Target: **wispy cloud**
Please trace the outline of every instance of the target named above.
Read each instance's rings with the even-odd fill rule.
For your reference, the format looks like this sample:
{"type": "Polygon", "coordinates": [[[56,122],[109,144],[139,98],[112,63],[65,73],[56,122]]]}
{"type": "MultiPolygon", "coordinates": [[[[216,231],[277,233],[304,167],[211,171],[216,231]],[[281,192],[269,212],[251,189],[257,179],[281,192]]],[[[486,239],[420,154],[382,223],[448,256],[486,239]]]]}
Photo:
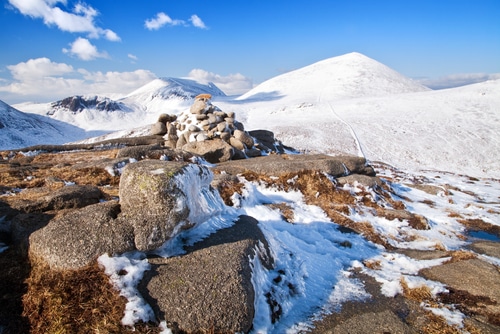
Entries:
{"type": "Polygon", "coordinates": [[[129,56],[127,57],[133,61],[137,61],[138,59],[139,58],[135,55],[133,54],[129,54],[126,56],[129,56]]]}
{"type": "Polygon", "coordinates": [[[168,15],[163,12],[158,12],[154,18],[148,19],[145,22],[145,27],[149,30],[157,30],[165,26],[180,26],[178,25],[186,26],[190,26],[188,22],[189,21],[194,27],[202,29],[208,29],[208,28],[199,16],[195,14],[191,16],[188,21],[177,19],[173,19],[168,15]]]}
{"type": "Polygon", "coordinates": [[[245,76],[239,73],[234,74],[230,74],[226,76],[222,76],[218,74],[201,69],[193,69],[188,73],[188,78],[193,79],[199,82],[204,83],[212,82],[228,95],[239,95],[244,93],[253,88],[253,83],[252,79],[245,76]]]}
{"type": "Polygon", "coordinates": [[[14,80],[0,80],[0,90],[3,100],[9,103],[15,103],[29,101],[48,102],[57,100],[69,96],[79,94],[126,94],[157,78],[152,72],[145,70],[138,70],[130,72],[115,72],[111,71],[105,72],[93,72],[82,68],[76,69],[70,65],[63,63],[56,63],[47,58],[37,58],[6,67],[14,80]]]}
{"type": "Polygon", "coordinates": [[[425,78],[417,79],[417,81],[426,86],[432,89],[443,89],[457,87],[481,82],[489,80],[495,80],[500,79],[500,73],[489,74],[485,73],[464,73],[460,74],[455,74],[441,77],[437,78],[425,78]]]}
{"type": "Polygon", "coordinates": [[[193,14],[190,19],[190,20],[193,25],[194,26],[201,29],[208,29],[208,28],[199,16],[195,14],[193,14]]]}
{"type": "Polygon", "coordinates": [[[70,44],[71,48],[69,49],[63,48],[63,52],[73,55],[79,58],[79,59],[87,61],[96,59],[97,58],[109,58],[109,55],[105,52],[99,52],[96,46],[95,46],[87,39],[79,37],[74,42],[70,44]]]}
{"type": "Polygon", "coordinates": [[[95,24],[95,17],[99,15],[98,11],[92,7],[83,3],[79,3],[74,7],[72,11],[66,11],[57,6],[58,3],[66,4],[66,0],[8,0],[10,4],[18,10],[21,14],[38,19],[42,19],[45,24],[50,26],[54,25],[59,29],[63,31],[75,33],[87,33],[89,38],[96,38],[103,37],[111,41],[119,41],[120,37],[116,33],[109,29],[103,29],[95,24]]]}
{"type": "Polygon", "coordinates": [[[145,27],[149,30],[157,30],[166,25],[176,26],[177,25],[181,25],[185,24],[185,21],[181,20],[174,20],[169,16],[163,12],[159,12],[154,18],[146,20],[145,23],[145,27]]]}

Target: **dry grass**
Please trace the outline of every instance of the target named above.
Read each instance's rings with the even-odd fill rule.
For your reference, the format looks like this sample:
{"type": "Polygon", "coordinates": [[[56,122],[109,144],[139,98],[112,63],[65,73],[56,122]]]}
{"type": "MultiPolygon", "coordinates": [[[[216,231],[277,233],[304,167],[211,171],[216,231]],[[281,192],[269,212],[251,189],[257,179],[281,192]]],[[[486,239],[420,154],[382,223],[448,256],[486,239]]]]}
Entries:
{"type": "Polygon", "coordinates": [[[422,333],[427,334],[461,334],[464,332],[455,326],[451,326],[447,323],[446,319],[441,316],[435,314],[428,310],[425,315],[428,321],[426,323],[421,329],[422,333]]]}
{"type": "Polygon", "coordinates": [[[281,215],[284,220],[290,223],[294,223],[294,212],[292,208],[286,203],[277,203],[275,204],[269,204],[268,206],[273,209],[279,210],[279,211],[281,215]]]}
{"type": "Polygon", "coordinates": [[[364,266],[372,270],[380,270],[381,268],[381,261],[379,260],[367,260],[363,261],[364,266]]]}
{"type": "MultiPolygon", "coordinates": [[[[284,173],[276,177],[271,177],[253,172],[247,171],[241,175],[249,181],[260,182],[268,186],[272,186],[285,191],[293,190],[300,191],[303,195],[306,203],[310,205],[315,205],[321,208],[328,216],[331,220],[340,225],[349,228],[358,233],[363,235],[366,239],[375,243],[382,245],[388,249],[394,249],[391,245],[375,231],[372,225],[368,222],[356,222],[347,217],[352,207],[353,208],[357,207],[361,203],[365,206],[377,208],[378,204],[371,199],[371,194],[365,193],[357,193],[355,197],[348,191],[336,187],[324,174],[317,172],[284,173]]],[[[384,195],[397,207],[401,207],[402,203],[391,199],[389,195],[384,195]]]]}
{"type": "Polygon", "coordinates": [[[453,263],[462,261],[467,260],[474,259],[478,258],[476,254],[470,251],[462,250],[458,250],[456,251],[452,251],[448,252],[448,255],[452,257],[450,259],[443,263],[444,264],[453,263]]]}
{"type": "Polygon", "coordinates": [[[405,278],[401,276],[400,283],[400,284],[403,290],[403,296],[408,299],[420,302],[428,301],[433,299],[433,296],[431,291],[429,287],[425,285],[422,285],[414,288],[410,288],[405,278]]]}
{"type": "Polygon", "coordinates": [[[30,267],[26,257],[16,250],[11,247],[0,254],[0,329],[3,325],[5,330],[1,333],[8,334],[29,333],[29,325],[27,319],[22,316],[23,309],[22,300],[22,296],[26,293],[27,287],[24,281],[29,276],[30,267]]]}
{"type": "Polygon", "coordinates": [[[31,326],[31,333],[122,333],[125,329],[119,324],[124,313],[125,301],[111,285],[108,278],[96,264],[79,270],[57,271],[52,271],[43,262],[34,260],[32,264],[32,269],[29,277],[26,282],[28,287],[26,293],[23,297],[24,310],[23,315],[28,319],[31,326]]]}

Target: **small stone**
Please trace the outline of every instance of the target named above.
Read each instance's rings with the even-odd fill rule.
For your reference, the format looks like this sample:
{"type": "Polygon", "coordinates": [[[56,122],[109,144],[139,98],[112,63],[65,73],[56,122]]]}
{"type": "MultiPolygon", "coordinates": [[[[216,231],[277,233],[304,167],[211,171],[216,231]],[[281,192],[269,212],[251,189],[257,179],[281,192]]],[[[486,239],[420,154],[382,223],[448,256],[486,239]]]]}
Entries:
{"type": "Polygon", "coordinates": [[[195,125],[190,125],[188,129],[188,131],[193,132],[197,132],[201,131],[201,129],[195,125]]]}

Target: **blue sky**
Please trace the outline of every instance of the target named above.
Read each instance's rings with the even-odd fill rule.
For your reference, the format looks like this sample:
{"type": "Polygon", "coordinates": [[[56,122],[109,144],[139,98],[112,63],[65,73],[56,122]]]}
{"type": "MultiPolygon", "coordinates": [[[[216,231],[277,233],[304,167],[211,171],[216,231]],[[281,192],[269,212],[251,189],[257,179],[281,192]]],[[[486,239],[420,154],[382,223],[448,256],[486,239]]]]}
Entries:
{"type": "Polygon", "coordinates": [[[128,92],[158,77],[190,77],[213,81],[229,94],[240,93],[259,83],[282,73],[308,65],[317,61],[355,51],[381,62],[402,74],[436,87],[443,87],[500,77],[500,0],[373,0],[351,1],[321,0],[303,1],[258,0],[250,1],[152,0],[89,1],[55,0],[2,0],[0,11],[0,100],[10,103],[32,100],[47,101],[74,94],[128,92]]]}

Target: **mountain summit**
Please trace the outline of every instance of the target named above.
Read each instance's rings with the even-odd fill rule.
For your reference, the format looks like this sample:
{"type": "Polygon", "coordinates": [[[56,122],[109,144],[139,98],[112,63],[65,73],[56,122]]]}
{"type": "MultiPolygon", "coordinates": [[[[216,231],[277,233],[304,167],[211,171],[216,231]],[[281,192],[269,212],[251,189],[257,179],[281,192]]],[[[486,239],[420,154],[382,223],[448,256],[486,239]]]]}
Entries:
{"type": "Polygon", "coordinates": [[[347,54],[323,60],[310,65],[275,77],[264,82],[240,97],[240,100],[277,96],[300,96],[303,100],[305,96],[317,99],[317,95],[331,99],[340,99],[385,96],[394,94],[425,91],[430,89],[412,80],[384,65],[360,53],[354,52],[347,54]]]}

